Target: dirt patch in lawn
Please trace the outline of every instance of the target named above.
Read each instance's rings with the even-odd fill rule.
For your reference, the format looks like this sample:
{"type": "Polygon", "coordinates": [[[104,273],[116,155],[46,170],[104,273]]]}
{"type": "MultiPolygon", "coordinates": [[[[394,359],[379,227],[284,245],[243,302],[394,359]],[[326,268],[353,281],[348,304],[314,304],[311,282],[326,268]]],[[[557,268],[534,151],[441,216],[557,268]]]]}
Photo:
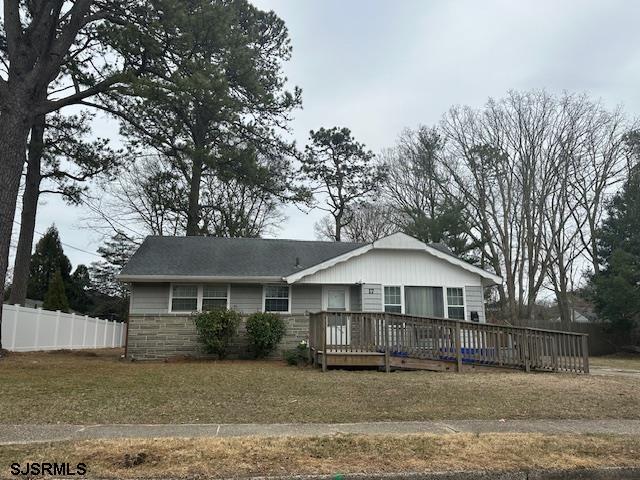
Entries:
{"type": "Polygon", "coordinates": [[[287,438],[121,440],[3,447],[0,453],[0,464],[52,461],[70,462],[73,466],[81,461],[87,465],[90,477],[140,478],[149,477],[220,477],[265,475],[394,472],[419,472],[453,470],[512,470],[536,468],[557,469],[640,466],[640,438],[613,436],[518,434],[484,434],[424,435],[370,436],[340,435],[331,437],[287,438]]]}
{"type": "Polygon", "coordinates": [[[573,419],[640,418],[640,379],[630,378],[560,374],[490,373],[466,373],[398,372],[387,374],[374,371],[321,371],[287,366],[282,362],[231,361],[225,362],[143,363],[117,360],[121,351],[103,352],[95,356],[58,353],[13,354],[0,362],[0,424],[34,424],[61,423],[84,424],[109,423],[239,423],[342,422],[465,419],[573,419]]]}

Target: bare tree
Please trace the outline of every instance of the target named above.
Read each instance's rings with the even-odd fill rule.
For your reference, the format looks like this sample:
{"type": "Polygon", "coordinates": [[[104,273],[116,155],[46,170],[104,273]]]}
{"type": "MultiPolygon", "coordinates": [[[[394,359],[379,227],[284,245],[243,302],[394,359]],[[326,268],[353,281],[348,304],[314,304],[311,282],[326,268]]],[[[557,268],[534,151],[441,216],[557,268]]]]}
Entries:
{"type": "Polygon", "coordinates": [[[500,298],[511,318],[532,317],[535,311],[536,300],[542,288],[549,282],[560,303],[565,305],[578,262],[586,252],[588,258],[597,257],[593,236],[602,214],[602,201],[622,171],[621,140],[625,130],[623,117],[617,112],[609,113],[599,104],[586,97],[566,94],[557,97],[540,90],[523,93],[511,92],[505,99],[489,101],[483,110],[477,111],[467,108],[452,108],[442,121],[442,129],[447,141],[446,159],[442,164],[451,175],[450,191],[463,202],[473,223],[470,233],[482,248],[483,261],[505,278],[505,286],[500,288],[500,298]]]}
{"type": "MultiPolygon", "coordinates": [[[[90,204],[94,213],[90,223],[94,229],[101,229],[109,234],[116,233],[128,236],[131,240],[139,241],[147,235],[173,236],[186,234],[189,211],[188,193],[189,187],[182,175],[174,171],[172,162],[160,156],[142,156],[136,161],[114,181],[103,185],[106,195],[98,206],[95,199],[90,204]]],[[[276,195],[253,183],[246,184],[236,178],[221,179],[210,173],[204,177],[201,191],[200,212],[202,234],[227,237],[259,237],[275,229],[283,220],[280,210],[281,202],[276,195]]]]}
{"type": "Polygon", "coordinates": [[[396,146],[383,152],[382,161],[389,175],[381,188],[384,200],[393,210],[396,228],[425,242],[445,243],[455,254],[464,255],[475,248],[470,237],[464,209],[458,199],[449,192],[449,174],[442,164],[445,141],[438,129],[421,126],[415,130],[406,129],[400,136],[396,146]]]}
{"type": "Polygon", "coordinates": [[[285,218],[280,212],[281,203],[277,197],[258,186],[245,183],[236,179],[222,180],[214,175],[207,175],[203,187],[202,212],[200,216],[203,224],[202,228],[207,234],[222,237],[260,237],[279,228],[285,218]]]}
{"type": "MultiPolygon", "coordinates": [[[[372,202],[361,202],[350,209],[348,215],[349,222],[344,226],[343,233],[343,241],[366,243],[370,243],[399,231],[398,223],[396,219],[394,210],[387,204],[380,202],[376,203],[372,202]]],[[[331,216],[325,216],[318,222],[314,226],[316,237],[323,240],[335,240],[335,222],[331,216]]]]}

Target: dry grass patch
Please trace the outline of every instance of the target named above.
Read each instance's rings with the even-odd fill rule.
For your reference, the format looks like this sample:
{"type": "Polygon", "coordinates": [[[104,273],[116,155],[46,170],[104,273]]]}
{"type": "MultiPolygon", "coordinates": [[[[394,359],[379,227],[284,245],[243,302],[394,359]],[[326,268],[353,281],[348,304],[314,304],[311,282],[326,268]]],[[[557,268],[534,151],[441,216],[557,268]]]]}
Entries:
{"type": "Polygon", "coordinates": [[[640,355],[624,354],[619,354],[613,355],[595,357],[590,358],[590,364],[593,366],[609,368],[637,370],[640,371],[640,355]]]}
{"type": "Polygon", "coordinates": [[[557,469],[640,466],[640,437],[613,436],[518,434],[483,434],[423,435],[371,436],[341,435],[327,437],[285,438],[117,440],[3,447],[0,453],[0,464],[7,465],[13,462],[46,461],[82,462],[87,464],[91,477],[141,478],[158,476],[179,477],[218,477],[263,475],[438,471],[449,470],[515,470],[529,468],[557,469]],[[132,462],[131,458],[140,458],[141,462],[132,462]]]}
{"type": "Polygon", "coordinates": [[[229,361],[223,362],[145,363],[118,361],[119,351],[98,352],[97,356],[62,353],[14,354],[0,361],[0,424],[72,423],[77,424],[115,423],[242,423],[343,422],[461,419],[594,419],[619,418],[640,419],[640,378],[571,375],[567,374],[483,373],[464,374],[419,372],[331,371],[324,374],[318,370],[289,367],[282,362],[229,361]]]}

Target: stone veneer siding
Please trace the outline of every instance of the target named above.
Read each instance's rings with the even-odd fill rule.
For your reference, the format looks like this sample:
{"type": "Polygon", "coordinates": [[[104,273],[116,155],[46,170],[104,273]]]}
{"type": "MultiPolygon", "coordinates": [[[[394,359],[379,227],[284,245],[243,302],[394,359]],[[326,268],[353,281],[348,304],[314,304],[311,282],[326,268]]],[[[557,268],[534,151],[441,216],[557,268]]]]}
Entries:
{"type": "MultiPolygon", "coordinates": [[[[127,354],[128,358],[136,360],[159,360],[183,356],[206,357],[202,350],[193,318],[193,316],[181,314],[149,314],[143,315],[129,314],[127,354]]],[[[273,358],[281,358],[285,350],[293,349],[302,340],[306,340],[308,336],[309,318],[305,315],[283,315],[286,327],[285,336],[272,355],[273,358]]],[[[232,339],[229,349],[229,358],[246,358],[250,357],[246,335],[246,316],[243,316],[236,338],[232,339]]]]}

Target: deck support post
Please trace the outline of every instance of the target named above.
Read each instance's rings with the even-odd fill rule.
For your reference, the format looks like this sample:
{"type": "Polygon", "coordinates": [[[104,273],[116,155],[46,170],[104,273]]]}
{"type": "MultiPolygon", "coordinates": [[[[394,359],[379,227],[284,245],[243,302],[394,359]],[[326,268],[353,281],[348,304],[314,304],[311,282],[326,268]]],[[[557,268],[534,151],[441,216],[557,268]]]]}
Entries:
{"type": "Polygon", "coordinates": [[[551,344],[552,362],[552,366],[553,372],[557,372],[558,370],[558,352],[557,339],[554,335],[550,337],[551,344]]]}
{"type": "Polygon", "coordinates": [[[388,316],[385,314],[383,323],[384,327],[384,331],[385,353],[385,372],[390,374],[391,368],[390,364],[389,337],[389,327],[388,316]]]}
{"type": "Polygon", "coordinates": [[[327,314],[323,312],[322,317],[322,349],[323,347],[322,354],[322,371],[325,372],[327,371],[327,337],[326,339],[328,323],[327,318],[327,314]]]}
{"type": "Polygon", "coordinates": [[[462,372],[463,362],[462,356],[462,352],[461,331],[460,322],[456,322],[455,327],[455,347],[456,351],[457,371],[458,373],[462,372]]]}
{"type": "Polygon", "coordinates": [[[588,334],[584,334],[582,337],[582,343],[583,365],[583,371],[585,374],[589,374],[589,366],[588,345],[588,334]]]}
{"type": "Polygon", "coordinates": [[[525,370],[526,372],[530,372],[530,368],[529,337],[529,331],[525,328],[524,335],[524,350],[523,352],[524,356],[525,370]]]}

